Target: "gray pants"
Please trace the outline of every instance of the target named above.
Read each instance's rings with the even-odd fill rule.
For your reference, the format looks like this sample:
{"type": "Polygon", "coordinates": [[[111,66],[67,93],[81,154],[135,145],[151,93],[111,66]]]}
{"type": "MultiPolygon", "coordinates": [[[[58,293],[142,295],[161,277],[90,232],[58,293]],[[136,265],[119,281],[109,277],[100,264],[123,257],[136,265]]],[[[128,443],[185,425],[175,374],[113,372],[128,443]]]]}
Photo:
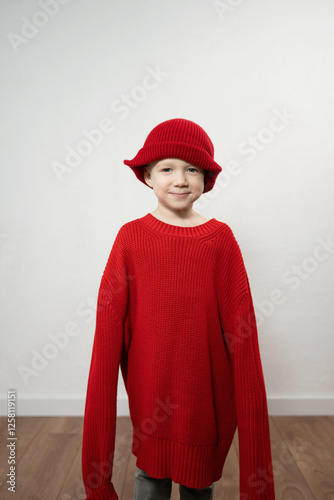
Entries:
{"type": "MultiPolygon", "coordinates": [[[[170,500],[172,487],[172,481],[170,478],[160,479],[150,477],[146,472],[138,468],[135,474],[134,496],[134,500],[170,500]]],[[[211,486],[201,489],[190,488],[179,484],[180,500],[186,500],[200,499],[203,500],[213,500],[214,482],[211,486]]]]}

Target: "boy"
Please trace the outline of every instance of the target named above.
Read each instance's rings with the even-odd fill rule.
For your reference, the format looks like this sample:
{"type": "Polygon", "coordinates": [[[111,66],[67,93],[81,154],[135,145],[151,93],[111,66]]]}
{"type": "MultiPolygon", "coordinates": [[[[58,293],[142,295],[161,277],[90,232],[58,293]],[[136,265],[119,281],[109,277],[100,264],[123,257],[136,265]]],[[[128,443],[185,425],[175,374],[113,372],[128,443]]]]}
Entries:
{"type": "Polygon", "coordinates": [[[82,469],[87,498],[93,500],[118,499],[111,480],[114,454],[118,373],[120,365],[128,396],[131,421],[133,426],[132,453],[137,456],[134,499],[139,500],[166,500],[170,498],[172,481],[179,483],[180,498],[213,498],[213,483],[221,479],[223,466],[237,427],[239,440],[240,500],[275,500],[266,393],[258,343],[256,323],[250,288],[240,248],[229,226],[215,218],[207,219],[194,211],[192,205],[202,194],[212,189],[221,168],[214,160],[213,144],[204,130],[194,122],[178,118],[165,121],[154,128],[133,160],[123,162],[133,170],[138,179],[153,190],[158,199],[158,206],[155,211],[125,224],[118,231],[102,277],[98,297],[95,335],[87,391],[83,432],[82,469]]]}

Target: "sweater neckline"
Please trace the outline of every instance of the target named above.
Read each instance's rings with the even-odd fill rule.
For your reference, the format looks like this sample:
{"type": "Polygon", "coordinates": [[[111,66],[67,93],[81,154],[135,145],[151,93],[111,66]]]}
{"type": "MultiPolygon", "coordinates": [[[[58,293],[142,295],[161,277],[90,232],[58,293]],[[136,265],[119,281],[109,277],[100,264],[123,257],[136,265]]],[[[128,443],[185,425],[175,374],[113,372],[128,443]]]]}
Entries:
{"type": "Polygon", "coordinates": [[[169,235],[178,236],[188,236],[192,237],[197,236],[201,236],[209,233],[216,229],[219,225],[219,221],[214,218],[212,218],[205,222],[201,224],[194,226],[179,226],[167,223],[162,221],[158,219],[150,213],[148,213],[140,219],[144,224],[147,228],[154,232],[158,232],[169,235]]]}

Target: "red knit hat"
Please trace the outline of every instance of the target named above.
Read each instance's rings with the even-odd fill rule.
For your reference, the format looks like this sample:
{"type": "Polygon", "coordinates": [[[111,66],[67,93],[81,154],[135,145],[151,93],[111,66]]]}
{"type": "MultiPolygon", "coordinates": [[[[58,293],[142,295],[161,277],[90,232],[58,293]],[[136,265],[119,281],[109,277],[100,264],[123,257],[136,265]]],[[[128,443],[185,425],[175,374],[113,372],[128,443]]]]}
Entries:
{"type": "Polygon", "coordinates": [[[185,119],[177,118],[165,121],[155,127],[148,135],[143,146],[132,160],[124,160],[124,164],[131,168],[139,180],[149,187],[144,178],[144,167],[151,162],[167,158],[176,158],[181,159],[205,170],[204,188],[203,193],[210,191],[215,184],[216,178],[223,169],[214,160],[214,147],[208,135],[200,126],[193,122],[185,119]]]}

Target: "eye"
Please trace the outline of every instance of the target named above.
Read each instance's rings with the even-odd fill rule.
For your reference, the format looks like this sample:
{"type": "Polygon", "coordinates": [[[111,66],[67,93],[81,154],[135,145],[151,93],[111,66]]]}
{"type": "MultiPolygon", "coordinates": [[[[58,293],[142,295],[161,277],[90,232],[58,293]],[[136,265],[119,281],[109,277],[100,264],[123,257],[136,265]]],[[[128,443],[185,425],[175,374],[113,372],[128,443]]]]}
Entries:
{"type": "Polygon", "coordinates": [[[199,171],[197,169],[193,167],[189,167],[188,171],[189,170],[191,170],[197,172],[199,171]]]}
{"type": "Polygon", "coordinates": [[[162,169],[163,172],[167,170],[171,170],[171,168],[170,167],[166,167],[162,169]]]}

